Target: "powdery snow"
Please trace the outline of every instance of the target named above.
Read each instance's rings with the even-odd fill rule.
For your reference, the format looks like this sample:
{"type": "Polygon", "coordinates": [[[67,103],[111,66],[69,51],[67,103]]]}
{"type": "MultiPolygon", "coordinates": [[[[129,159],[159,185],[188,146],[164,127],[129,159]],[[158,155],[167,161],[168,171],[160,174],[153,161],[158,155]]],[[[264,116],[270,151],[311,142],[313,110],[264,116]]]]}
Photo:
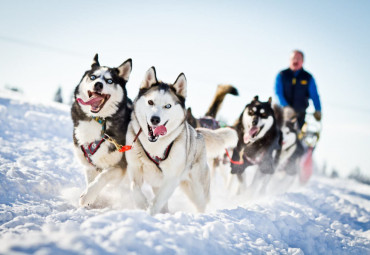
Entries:
{"type": "Polygon", "coordinates": [[[100,207],[93,209],[79,208],[78,203],[79,196],[85,187],[83,172],[73,154],[72,135],[72,123],[68,106],[54,103],[43,104],[31,101],[5,91],[1,91],[0,106],[0,254],[7,254],[212,254],[370,254],[370,187],[350,180],[330,179],[320,176],[314,176],[306,186],[283,194],[252,201],[247,200],[241,196],[236,197],[221,185],[212,185],[211,201],[206,212],[202,214],[196,213],[193,207],[184,195],[178,189],[171,199],[169,207],[172,214],[160,214],[153,217],[143,211],[134,209],[127,187],[127,182],[122,183],[120,187],[107,187],[99,199],[100,207]]]}

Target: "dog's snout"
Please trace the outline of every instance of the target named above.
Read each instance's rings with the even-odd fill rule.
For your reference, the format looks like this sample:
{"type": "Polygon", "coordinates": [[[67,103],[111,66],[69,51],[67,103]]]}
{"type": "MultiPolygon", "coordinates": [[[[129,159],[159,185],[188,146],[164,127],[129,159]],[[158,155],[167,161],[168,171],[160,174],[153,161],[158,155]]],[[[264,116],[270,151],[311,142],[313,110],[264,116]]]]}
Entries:
{"type": "Polygon", "coordinates": [[[103,84],[100,82],[98,82],[94,84],[94,90],[97,92],[99,92],[103,90],[103,84]]]}
{"type": "Polygon", "coordinates": [[[158,125],[160,122],[160,117],[156,116],[152,116],[151,119],[151,123],[154,125],[158,125]]]}
{"type": "Polygon", "coordinates": [[[252,125],[255,126],[258,124],[258,120],[257,119],[253,119],[252,121],[252,125]]]}

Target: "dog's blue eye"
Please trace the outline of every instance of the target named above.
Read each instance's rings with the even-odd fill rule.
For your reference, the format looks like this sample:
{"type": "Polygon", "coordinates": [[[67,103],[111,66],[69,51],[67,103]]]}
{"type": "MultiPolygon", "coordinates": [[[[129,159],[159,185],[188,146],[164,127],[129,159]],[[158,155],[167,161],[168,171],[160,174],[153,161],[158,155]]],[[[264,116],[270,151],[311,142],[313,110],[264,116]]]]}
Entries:
{"type": "Polygon", "coordinates": [[[149,100],[148,103],[150,105],[154,105],[154,102],[151,100],[149,100]]]}
{"type": "Polygon", "coordinates": [[[90,78],[91,80],[95,80],[96,78],[96,76],[95,75],[91,75],[90,78]]]}
{"type": "Polygon", "coordinates": [[[108,79],[107,82],[108,84],[112,84],[113,83],[112,79],[108,79]]]}
{"type": "Polygon", "coordinates": [[[165,105],[166,110],[167,109],[171,108],[171,104],[166,104],[168,105],[165,105]]]}

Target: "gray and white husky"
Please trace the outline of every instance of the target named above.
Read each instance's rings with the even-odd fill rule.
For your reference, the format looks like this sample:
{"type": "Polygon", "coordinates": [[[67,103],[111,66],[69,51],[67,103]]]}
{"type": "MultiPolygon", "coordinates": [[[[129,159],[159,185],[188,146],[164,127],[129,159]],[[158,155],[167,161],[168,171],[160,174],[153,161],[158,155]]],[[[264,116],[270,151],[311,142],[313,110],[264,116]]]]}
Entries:
{"type": "Polygon", "coordinates": [[[179,185],[195,205],[198,211],[203,212],[209,200],[210,178],[209,168],[207,164],[207,153],[209,149],[213,153],[217,150],[223,151],[227,147],[236,145],[237,139],[236,132],[229,128],[215,130],[201,129],[194,129],[186,120],[185,100],[187,93],[187,83],[184,73],[180,74],[173,85],[161,82],[157,80],[155,68],[151,67],[146,73],[138,95],[134,102],[134,108],[127,134],[127,143],[133,143],[132,150],[126,152],[128,166],[127,170],[130,178],[134,201],[137,207],[146,210],[151,214],[168,211],[168,200],[179,185]],[[154,197],[151,202],[143,192],[142,188],[144,181],[152,187],[154,197]]]}
{"type": "Polygon", "coordinates": [[[110,182],[114,180],[121,180],[125,173],[127,164],[123,153],[118,151],[118,145],[125,145],[127,128],[132,110],[132,102],[127,96],[126,87],[132,68],[132,60],[128,59],[117,68],[112,68],[99,65],[98,56],[96,53],[90,70],[86,71],[75,90],[74,95],[75,101],[72,106],[71,113],[74,126],[73,135],[75,154],[79,159],[83,165],[85,169],[87,188],[81,195],[79,203],[83,206],[91,205],[96,199],[101,190],[110,182]]]}

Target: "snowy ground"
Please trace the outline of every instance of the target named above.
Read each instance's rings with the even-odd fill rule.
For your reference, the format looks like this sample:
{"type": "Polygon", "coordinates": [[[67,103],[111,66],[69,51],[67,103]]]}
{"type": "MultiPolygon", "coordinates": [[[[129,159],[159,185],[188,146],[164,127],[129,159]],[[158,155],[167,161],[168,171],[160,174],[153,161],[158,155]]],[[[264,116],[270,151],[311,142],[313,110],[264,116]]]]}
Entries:
{"type": "Polygon", "coordinates": [[[80,194],[85,187],[83,174],[72,152],[72,124],[68,106],[56,104],[40,104],[0,90],[0,254],[183,254],[366,254],[370,254],[370,187],[349,180],[329,179],[316,175],[306,186],[281,195],[266,197],[257,201],[251,201],[232,195],[221,185],[212,187],[212,198],[206,213],[202,214],[195,213],[193,207],[178,190],[170,200],[170,214],[161,214],[153,217],[142,211],[134,209],[128,193],[107,188],[100,201],[110,201],[104,208],[90,210],[78,207],[77,203],[80,194]]]}

